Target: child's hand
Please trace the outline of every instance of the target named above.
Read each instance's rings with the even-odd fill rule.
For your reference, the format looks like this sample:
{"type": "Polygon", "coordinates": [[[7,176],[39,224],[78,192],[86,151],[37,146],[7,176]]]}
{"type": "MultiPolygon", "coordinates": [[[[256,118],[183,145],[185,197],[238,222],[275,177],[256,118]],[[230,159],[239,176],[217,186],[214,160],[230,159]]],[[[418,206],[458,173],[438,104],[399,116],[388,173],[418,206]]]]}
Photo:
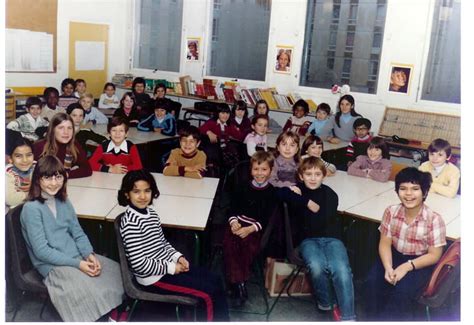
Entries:
{"type": "Polygon", "coordinates": [[[94,254],[90,254],[87,259],[88,262],[92,262],[94,265],[95,274],[96,276],[100,275],[101,271],[101,265],[99,261],[95,255],[94,254]]]}
{"type": "Polygon", "coordinates": [[[393,285],[396,285],[396,283],[403,279],[406,274],[410,271],[412,270],[412,268],[411,264],[407,263],[402,263],[404,264],[400,264],[393,272],[393,285]]]}
{"type": "Polygon", "coordinates": [[[304,126],[308,126],[312,123],[309,121],[305,121],[303,125],[304,126]]]}
{"type": "Polygon", "coordinates": [[[340,139],[336,137],[331,137],[328,139],[328,143],[329,142],[333,144],[337,144],[340,143],[340,139]]]}
{"type": "Polygon", "coordinates": [[[302,195],[301,190],[301,189],[296,186],[290,186],[290,188],[289,186],[290,190],[299,195],[302,195]]]}
{"type": "Polygon", "coordinates": [[[185,168],[185,172],[201,172],[206,171],[206,167],[201,165],[198,165],[194,166],[188,166],[190,167],[186,166],[185,168]]]}
{"type": "Polygon", "coordinates": [[[313,213],[317,213],[319,211],[320,207],[318,204],[311,200],[309,200],[307,205],[308,209],[312,211],[313,213]]]}
{"type": "Polygon", "coordinates": [[[217,135],[215,134],[211,131],[207,131],[207,134],[209,138],[211,143],[217,143],[218,139],[217,140],[217,135]]]}
{"type": "Polygon", "coordinates": [[[175,268],[175,273],[173,274],[178,274],[183,273],[187,271],[184,265],[180,263],[176,263],[175,268]]]}
{"type": "Polygon", "coordinates": [[[162,128],[154,128],[154,132],[161,133],[162,132],[162,128]]]}
{"type": "Polygon", "coordinates": [[[347,167],[348,167],[354,162],[352,161],[348,161],[347,163],[347,167]]]}
{"type": "Polygon", "coordinates": [[[230,226],[231,226],[231,232],[235,235],[237,231],[241,228],[241,224],[237,221],[233,222],[230,226]]]}
{"type": "Polygon", "coordinates": [[[88,123],[84,124],[83,123],[80,127],[80,129],[88,129],[92,127],[93,125],[93,123],[89,121],[88,123]]]}
{"type": "Polygon", "coordinates": [[[126,166],[121,164],[117,164],[115,165],[109,166],[109,171],[110,173],[119,174],[123,174],[127,173],[128,170],[126,166]]]}
{"type": "Polygon", "coordinates": [[[255,231],[255,227],[253,226],[248,226],[246,227],[242,227],[238,230],[236,231],[235,235],[236,235],[243,239],[247,237],[249,235],[255,231]]]}
{"type": "Polygon", "coordinates": [[[189,270],[189,263],[185,257],[183,256],[182,256],[178,259],[177,263],[182,265],[184,270],[184,272],[190,271],[189,270]]]}
{"type": "Polygon", "coordinates": [[[393,285],[396,285],[394,272],[393,268],[389,268],[391,269],[386,269],[385,272],[384,277],[387,282],[393,285]]]}
{"type": "Polygon", "coordinates": [[[89,261],[81,260],[79,265],[79,269],[84,273],[92,277],[96,276],[96,272],[95,268],[94,263],[89,261]]]}

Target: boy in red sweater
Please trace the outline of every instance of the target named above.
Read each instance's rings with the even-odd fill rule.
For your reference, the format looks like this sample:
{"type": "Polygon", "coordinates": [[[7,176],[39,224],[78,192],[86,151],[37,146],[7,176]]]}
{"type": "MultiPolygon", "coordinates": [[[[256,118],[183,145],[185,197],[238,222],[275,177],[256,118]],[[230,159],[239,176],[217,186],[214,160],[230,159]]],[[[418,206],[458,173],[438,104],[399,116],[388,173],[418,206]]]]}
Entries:
{"type": "Polygon", "coordinates": [[[114,117],[107,126],[107,130],[110,136],[110,140],[103,142],[95,151],[89,160],[89,163],[93,171],[97,171],[108,172],[118,174],[124,174],[132,170],[139,170],[143,168],[137,147],[131,142],[126,139],[128,132],[128,125],[122,117],[114,117]]]}

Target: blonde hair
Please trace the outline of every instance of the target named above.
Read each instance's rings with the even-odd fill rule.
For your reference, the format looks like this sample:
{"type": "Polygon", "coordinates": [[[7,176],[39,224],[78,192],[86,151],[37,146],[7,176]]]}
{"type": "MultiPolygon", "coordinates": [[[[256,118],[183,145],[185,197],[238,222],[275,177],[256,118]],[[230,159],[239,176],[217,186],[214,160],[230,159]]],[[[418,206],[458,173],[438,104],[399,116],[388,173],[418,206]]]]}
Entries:
{"type": "Polygon", "coordinates": [[[94,100],[94,98],[92,94],[90,93],[85,93],[81,95],[79,99],[79,101],[81,101],[85,98],[89,98],[93,100],[94,100]]]}
{"type": "Polygon", "coordinates": [[[290,130],[289,130],[282,132],[278,137],[276,141],[278,156],[279,154],[278,147],[282,141],[283,141],[289,138],[290,139],[297,144],[297,151],[294,157],[295,162],[298,162],[298,159],[300,148],[299,144],[300,140],[298,134],[290,130]]]}
{"type": "Polygon", "coordinates": [[[297,170],[298,175],[301,177],[306,170],[314,168],[318,169],[322,171],[324,178],[327,174],[327,170],[324,164],[324,163],[320,158],[311,156],[310,157],[303,159],[300,163],[297,170]]]}

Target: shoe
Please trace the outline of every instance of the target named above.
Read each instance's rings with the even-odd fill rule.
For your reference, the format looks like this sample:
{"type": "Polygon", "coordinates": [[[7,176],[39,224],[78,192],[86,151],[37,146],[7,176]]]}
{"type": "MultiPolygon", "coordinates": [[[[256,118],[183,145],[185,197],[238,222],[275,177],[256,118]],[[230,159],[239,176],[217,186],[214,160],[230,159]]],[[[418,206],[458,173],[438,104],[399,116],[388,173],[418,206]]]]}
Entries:
{"type": "Polygon", "coordinates": [[[332,313],[334,321],[341,321],[341,314],[340,310],[338,306],[334,306],[333,311],[332,309],[332,313]]]}
{"type": "Polygon", "coordinates": [[[108,321],[111,322],[126,322],[128,318],[128,311],[118,312],[117,308],[113,309],[115,310],[112,310],[109,316],[108,321]]]}

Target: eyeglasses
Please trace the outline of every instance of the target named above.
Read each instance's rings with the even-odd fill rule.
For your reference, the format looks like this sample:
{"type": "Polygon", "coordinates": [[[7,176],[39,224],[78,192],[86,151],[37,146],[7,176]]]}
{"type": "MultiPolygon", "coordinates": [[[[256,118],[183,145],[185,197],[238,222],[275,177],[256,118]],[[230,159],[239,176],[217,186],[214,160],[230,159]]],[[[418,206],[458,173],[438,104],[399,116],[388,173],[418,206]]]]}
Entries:
{"type": "Polygon", "coordinates": [[[366,127],[356,127],[357,132],[358,131],[363,130],[368,130],[368,128],[366,127]]]}
{"type": "Polygon", "coordinates": [[[46,176],[42,176],[41,179],[42,181],[47,182],[53,182],[51,181],[56,180],[58,182],[63,182],[64,180],[64,176],[59,174],[60,175],[46,176]]]}

